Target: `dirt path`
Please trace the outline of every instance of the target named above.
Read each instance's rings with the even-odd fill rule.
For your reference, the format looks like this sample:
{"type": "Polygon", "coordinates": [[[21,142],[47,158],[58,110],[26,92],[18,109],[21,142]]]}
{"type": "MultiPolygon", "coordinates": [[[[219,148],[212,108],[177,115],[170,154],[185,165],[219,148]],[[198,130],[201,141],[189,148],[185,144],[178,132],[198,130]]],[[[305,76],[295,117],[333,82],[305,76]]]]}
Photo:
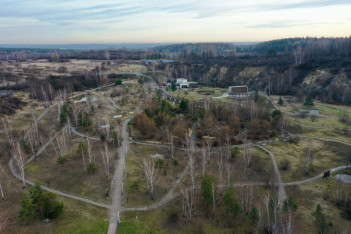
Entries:
{"type": "Polygon", "coordinates": [[[118,159],[116,163],[115,169],[115,173],[112,182],[112,204],[110,209],[109,220],[109,225],[108,234],[115,234],[117,230],[117,226],[120,218],[120,212],[122,209],[122,201],[123,185],[125,165],[125,160],[129,145],[129,140],[128,142],[129,135],[127,130],[129,119],[128,119],[123,122],[122,127],[122,137],[123,139],[122,144],[118,151],[118,159]]]}
{"type": "Polygon", "coordinates": [[[79,136],[83,138],[87,138],[91,140],[101,140],[100,138],[92,137],[86,135],[78,132],[76,129],[76,128],[70,126],[70,129],[74,134],[79,136]]]}
{"type": "Polygon", "coordinates": [[[283,204],[283,202],[286,198],[285,188],[284,187],[282,182],[280,173],[275,157],[273,153],[267,149],[261,146],[257,145],[254,145],[258,148],[264,151],[269,154],[270,157],[273,163],[275,173],[278,181],[277,180],[278,188],[278,204],[281,205],[283,204]]]}
{"type": "Polygon", "coordinates": [[[142,207],[125,208],[125,207],[121,210],[126,211],[143,211],[155,209],[160,207],[166,204],[174,199],[180,195],[180,192],[177,192],[175,191],[178,187],[180,183],[187,174],[189,172],[190,168],[188,165],[173,184],[171,188],[167,194],[159,201],[155,203],[148,206],[142,207]]]}
{"type": "MultiPolygon", "coordinates": [[[[321,178],[323,178],[324,172],[316,176],[315,177],[300,181],[291,182],[283,183],[283,186],[287,186],[298,185],[306,183],[310,183],[315,181],[321,178]]],[[[331,174],[332,173],[339,170],[344,169],[350,167],[347,165],[343,165],[345,166],[342,166],[330,169],[331,174]]]]}

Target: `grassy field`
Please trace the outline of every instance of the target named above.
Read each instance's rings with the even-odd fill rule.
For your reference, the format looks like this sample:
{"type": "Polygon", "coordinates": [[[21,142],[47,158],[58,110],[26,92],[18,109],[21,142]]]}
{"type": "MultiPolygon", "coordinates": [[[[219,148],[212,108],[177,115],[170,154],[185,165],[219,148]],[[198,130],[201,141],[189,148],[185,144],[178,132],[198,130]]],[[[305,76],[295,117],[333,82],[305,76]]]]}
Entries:
{"type": "Polygon", "coordinates": [[[339,119],[331,118],[315,117],[311,117],[299,118],[294,115],[288,115],[289,117],[289,119],[292,123],[296,123],[302,125],[317,127],[324,128],[331,128],[342,129],[347,128],[351,129],[351,122],[342,123],[339,119]]]}
{"type": "Polygon", "coordinates": [[[272,151],[275,155],[277,160],[278,167],[283,160],[287,160],[289,163],[289,170],[284,170],[280,169],[283,182],[290,182],[294,181],[303,180],[317,175],[328,169],[340,166],[349,163],[350,157],[349,152],[351,152],[351,147],[340,144],[333,142],[327,142],[316,140],[302,139],[299,143],[295,144],[286,142],[280,142],[265,146],[268,149],[272,151]],[[306,164],[305,157],[307,154],[309,145],[311,145],[311,154],[313,159],[312,162],[311,172],[309,176],[305,176],[305,166],[306,164]]]}
{"type": "Polygon", "coordinates": [[[307,136],[318,137],[322,138],[326,138],[343,141],[346,142],[351,143],[350,131],[347,131],[345,135],[345,133],[344,130],[336,130],[320,129],[304,128],[301,134],[307,136]]]}
{"type": "MultiPolygon", "coordinates": [[[[90,141],[92,151],[93,159],[96,163],[98,170],[95,174],[90,174],[84,171],[82,158],[81,155],[76,155],[75,151],[78,147],[78,144],[82,141],[86,143],[83,138],[73,135],[70,141],[70,148],[71,156],[67,162],[62,166],[56,162],[55,150],[51,144],[42,155],[38,156],[36,160],[26,166],[26,177],[42,184],[64,192],[89,198],[101,202],[106,203],[110,202],[105,200],[105,195],[111,179],[106,177],[101,155],[100,148],[104,149],[103,144],[99,141],[90,141]]],[[[116,157],[116,149],[112,150],[112,145],[109,148],[114,160],[116,157]]],[[[110,173],[113,174],[113,160],[110,164],[110,173]]],[[[88,160],[86,155],[86,165],[88,160]]]]}
{"type": "MultiPolygon", "coordinates": [[[[311,108],[320,110],[320,114],[323,115],[337,117],[341,117],[342,115],[346,115],[350,117],[351,117],[351,106],[337,105],[322,103],[316,100],[314,100],[315,105],[311,108]]],[[[294,112],[299,110],[300,109],[306,109],[309,107],[303,106],[303,100],[301,101],[297,101],[299,100],[295,97],[289,96],[281,96],[284,101],[284,105],[278,107],[285,112],[294,112]]],[[[271,98],[275,103],[278,103],[279,97],[280,96],[276,96],[272,95],[271,98]]]]}
{"type": "Polygon", "coordinates": [[[343,218],[341,214],[341,210],[337,208],[333,200],[337,190],[342,186],[344,192],[351,192],[351,185],[342,185],[337,182],[335,178],[332,177],[327,180],[320,179],[315,182],[297,186],[290,186],[286,187],[286,192],[288,196],[292,196],[298,203],[298,209],[296,214],[295,227],[298,233],[317,233],[318,231],[314,218],[311,214],[315,209],[318,203],[320,204],[326,217],[327,223],[327,233],[342,233],[341,231],[349,230],[343,233],[350,233],[351,229],[350,221],[343,218]]]}
{"type": "Polygon", "coordinates": [[[124,186],[125,188],[124,205],[128,207],[135,207],[148,205],[161,199],[170,189],[177,176],[184,170],[186,163],[187,157],[184,151],[178,150],[174,150],[174,157],[179,164],[175,167],[172,162],[171,155],[167,148],[157,147],[153,146],[137,145],[132,144],[130,148],[126,160],[126,174],[124,186]],[[150,200],[150,194],[146,194],[146,184],[141,165],[141,157],[148,157],[156,154],[160,154],[162,158],[163,164],[158,173],[159,181],[155,188],[155,201],[150,200]]]}

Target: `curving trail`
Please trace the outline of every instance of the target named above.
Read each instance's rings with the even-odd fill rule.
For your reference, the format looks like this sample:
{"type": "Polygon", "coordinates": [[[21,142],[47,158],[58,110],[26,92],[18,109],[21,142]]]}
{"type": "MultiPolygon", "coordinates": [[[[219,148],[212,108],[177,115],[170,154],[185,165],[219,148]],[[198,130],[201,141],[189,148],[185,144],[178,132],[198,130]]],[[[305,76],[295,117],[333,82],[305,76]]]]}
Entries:
{"type": "MultiPolygon", "coordinates": [[[[312,178],[307,179],[305,180],[292,182],[282,183],[283,186],[288,186],[299,185],[301,184],[313,182],[321,178],[323,178],[324,173],[320,173],[320,174],[312,178]]],[[[349,165],[345,165],[343,166],[342,166],[330,169],[331,174],[332,173],[342,169],[344,169],[349,167],[349,165]]]]}
{"type": "Polygon", "coordinates": [[[261,146],[257,145],[255,145],[255,146],[269,154],[270,157],[273,163],[274,169],[276,176],[276,177],[278,181],[278,204],[281,205],[283,204],[283,202],[286,198],[286,194],[285,189],[282,182],[280,173],[275,157],[273,153],[267,149],[261,146]]]}
{"type": "Polygon", "coordinates": [[[87,138],[91,140],[101,140],[100,138],[92,137],[86,135],[78,132],[76,129],[76,128],[69,126],[71,131],[76,135],[77,135],[83,138],[87,138]]]}
{"type": "Polygon", "coordinates": [[[124,211],[143,211],[155,209],[160,207],[166,204],[171,201],[177,197],[182,193],[178,192],[175,192],[180,183],[187,174],[189,172],[190,168],[188,165],[180,175],[178,179],[174,182],[171,188],[167,194],[159,201],[155,203],[148,206],[142,207],[135,207],[129,208],[125,207],[121,209],[124,211]]]}

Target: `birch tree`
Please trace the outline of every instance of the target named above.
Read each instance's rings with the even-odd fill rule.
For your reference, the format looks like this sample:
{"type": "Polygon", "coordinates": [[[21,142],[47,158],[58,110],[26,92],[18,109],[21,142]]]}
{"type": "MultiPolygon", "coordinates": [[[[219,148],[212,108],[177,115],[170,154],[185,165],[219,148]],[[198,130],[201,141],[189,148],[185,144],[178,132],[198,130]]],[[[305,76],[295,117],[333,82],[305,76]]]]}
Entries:
{"type": "Polygon", "coordinates": [[[150,158],[143,157],[141,161],[145,178],[147,185],[147,192],[150,192],[151,194],[151,199],[154,200],[154,188],[156,184],[157,184],[159,180],[158,175],[158,169],[155,165],[155,160],[150,158]]]}
{"type": "Polygon", "coordinates": [[[75,125],[75,127],[78,127],[78,123],[79,117],[81,110],[81,109],[78,103],[74,102],[70,105],[74,119],[75,125]]]}
{"type": "MultiPolygon", "coordinates": [[[[2,186],[3,182],[3,169],[1,165],[0,166],[0,191],[2,199],[3,201],[5,199],[3,190],[2,186]]],[[[0,229],[1,231],[1,227],[0,229]]]]}
{"type": "Polygon", "coordinates": [[[8,215],[5,212],[1,211],[0,212],[0,233],[7,233],[8,229],[9,223],[8,215]]]}
{"type": "Polygon", "coordinates": [[[258,208],[258,218],[256,224],[256,234],[258,234],[260,229],[261,220],[262,214],[261,213],[261,209],[259,205],[258,208]]]}
{"type": "Polygon", "coordinates": [[[202,176],[204,176],[206,171],[207,157],[207,151],[205,147],[206,146],[203,146],[201,151],[202,155],[202,176]]]}
{"type": "Polygon", "coordinates": [[[85,156],[86,156],[88,149],[87,151],[87,147],[85,143],[84,142],[80,142],[80,143],[77,150],[77,154],[80,154],[82,158],[84,171],[87,171],[86,163],[85,162],[85,156]]]}
{"type": "Polygon", "coordinates": [[[8,118],[10,117],[5,117],[1,119],[3,124],[4,129],[6,133],[7,138],[10,145],[11,147],[13,144],[13,136],[12,132],[13,133],[12,129],[13,125],[13,121],[8,118]]]}
{"type": "Polygon", "coordinates": [[[111,155],[108,150],[108,147],[106,142],[104,145],[104,151],[100,148],[101,153],[103,160],[105,171],[106,176],[109,177],[109,171],[111,155]]]}
{"type": "Polygon", "coordinates": [[[223,187],[223,162],[222,147],[220,147],[220,160],[216,163],[218,164],[219,180],[220,185],[221,189],[221,193],[222,193],[223,187]]]}
{"type": "Polygon", "coordinates": [[[14,144],[12,155],[13,155],[13,158],[19,170],[21,177],[23,185],[23,187],[24,189],[26,185],[25,182],[25,163],[26,165],[24,154],[21,148],[19,141],[16,141],[14,144]]]}
{"type": "Polygon", "coordinates": [[[198,200],[196,191],[193,189],[181,189],[181,193],[183,197],[183,216],[186,217],[188,213],[189,221],[193,220],[192,219],[192,217],[197,215],[198,207],[198,200]]]}
{"type": "Polygon", "coordinates": [[[309,142],[309,144],[307,152],[305,159],[306,163],[306,169],[305,174],[308,175],[310,174],[310,167],[312,162],[311,151],[311,142],[309,142]]]}
{"type": "Polygon", "coordinates": [[[263,199],[263,203],[265,207],[267,218],[267,225],[269,230],[271,229],[270,218],[270,195],[268,194],[266,195],[265,195],[263,199]]]}

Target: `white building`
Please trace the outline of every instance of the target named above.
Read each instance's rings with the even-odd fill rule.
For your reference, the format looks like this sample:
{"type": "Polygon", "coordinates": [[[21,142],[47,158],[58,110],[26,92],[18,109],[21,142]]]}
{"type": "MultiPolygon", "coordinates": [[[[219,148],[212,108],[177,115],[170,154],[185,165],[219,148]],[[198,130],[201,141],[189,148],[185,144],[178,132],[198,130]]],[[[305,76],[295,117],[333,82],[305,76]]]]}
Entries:
{"type": "Polygon", "coordinates": [[[177,78],[176,81],[176,85],[179,86],[180,89],[184,88],[188,88],[189,87],[188,80],[184,78],[177,78]]]}

